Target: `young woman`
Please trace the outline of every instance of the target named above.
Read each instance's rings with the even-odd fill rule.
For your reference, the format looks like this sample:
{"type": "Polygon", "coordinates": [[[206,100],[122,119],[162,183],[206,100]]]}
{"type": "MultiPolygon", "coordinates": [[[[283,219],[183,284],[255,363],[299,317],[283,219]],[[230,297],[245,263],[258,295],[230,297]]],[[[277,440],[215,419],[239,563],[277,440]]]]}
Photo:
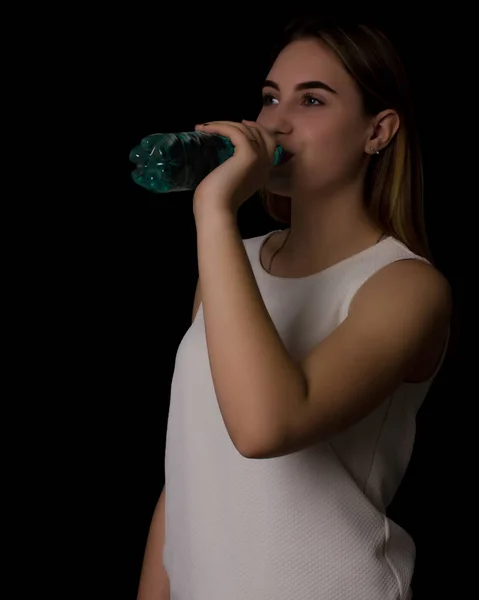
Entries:
{"type": "Polygon", "coordinates": [[[139,593],[140,600],[168,598],[179,600],[410,600],[416,548],[409,534],[384,515],[408,466],[414,442],[416,415],[443,360],[448,342],[452,304],[449,283],[431,262],[423,221],[421,161],[406,80],[399,60],[387,39],[379,31],[363,26],[314,19],[295,23],[288,31],[263,86],[263,108],[255,122],[211,122],[196,129],[230,137],[236,154],[206,177],[194,192],[194,212],[197,228],[199,275],[192,325],[179,346],[172,385],[165,464],[166,483],[151,528],[139,593]],[[264,190],[267,210],[290,226],[284,230],[242,241],[236,222],[238,207],[259,190],[264,190]],[[271,167],[277,143],[287,151],[280,166],[271,167]]]}

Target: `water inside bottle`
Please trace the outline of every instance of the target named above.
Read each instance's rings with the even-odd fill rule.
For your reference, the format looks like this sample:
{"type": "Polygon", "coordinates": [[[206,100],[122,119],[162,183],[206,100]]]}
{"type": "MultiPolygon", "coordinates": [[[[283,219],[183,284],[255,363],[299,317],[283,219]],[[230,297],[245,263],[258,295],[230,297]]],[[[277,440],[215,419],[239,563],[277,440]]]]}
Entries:
{"type": "MultiPolygon", "coordinates": [[[[201,132],[183,132],[172,134],[153,134],[146,137],[130,153],[130,160],[137,165],[132,174],[133,181],[145,189],[158,193],[166,193],[174,191],[186,191],[194,189],[207,174],[234,154],[234,145],[227,137],[201,132]]],[[[279,163],[283,154],[283,149],[279,146],[275,150],[274,165],[279,163]]]]}

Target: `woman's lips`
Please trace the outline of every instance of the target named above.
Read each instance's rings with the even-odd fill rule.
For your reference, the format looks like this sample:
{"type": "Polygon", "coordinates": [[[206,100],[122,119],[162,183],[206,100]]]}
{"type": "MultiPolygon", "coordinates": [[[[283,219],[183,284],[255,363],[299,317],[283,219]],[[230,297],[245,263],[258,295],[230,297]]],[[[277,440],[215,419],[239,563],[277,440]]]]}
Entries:
{"type": "Polygon", "coordinates": [[[293,158],[294,155],[291,153],[285,150],[283,150],[283,153],[279,163],[278,162],[278,166],[280,166],[286,163],[293,158]]]}

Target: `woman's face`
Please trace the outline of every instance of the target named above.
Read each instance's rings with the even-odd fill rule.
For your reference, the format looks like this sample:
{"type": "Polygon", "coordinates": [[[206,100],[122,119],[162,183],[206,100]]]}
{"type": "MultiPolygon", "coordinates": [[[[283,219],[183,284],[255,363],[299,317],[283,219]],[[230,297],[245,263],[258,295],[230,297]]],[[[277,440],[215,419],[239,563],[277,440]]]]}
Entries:
{"type": "Polygon", "coordinates": [[[283,49],[269,72],[263,90],[263,107],[257,119],[294,158],[273,169],[268,188],[271,192],[289,197],[299,193],[332,191],[354,178],[365,161],[368,140],[374,130],[373,118],[364,113],[361,95],[354,80],[347,72],[342,63],[329,48],[317,39],[307,39],[293,42],[283,49]]]}

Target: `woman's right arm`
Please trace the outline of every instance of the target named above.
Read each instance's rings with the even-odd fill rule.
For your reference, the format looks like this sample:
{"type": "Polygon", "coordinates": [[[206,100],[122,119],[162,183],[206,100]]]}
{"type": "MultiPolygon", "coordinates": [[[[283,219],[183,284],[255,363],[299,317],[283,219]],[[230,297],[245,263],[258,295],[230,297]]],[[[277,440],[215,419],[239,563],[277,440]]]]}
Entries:
{"type": "Polygon", "coordinates": [[[163,565],[163,551],[165,539],[165,501],[166,485],[163,489],[153,514],[146,546],[138,591],[137,600],[170,600],[170,592],[169,579],[166,571],[163,565]]]}
{"type": "MultiPolygon", "coordinates": [[[[170,592],[169,579],[163,564],[163,552],[165,540],[165,503],[166,485],[165,485],[158,501],[153,515],[146,546],[139,586],[137,600],[170,600],[170,592]]],[[[198,281],[194,298],[192,317],[193,323],[201,301],[201,295],[199,281],[198,281]]]]}

